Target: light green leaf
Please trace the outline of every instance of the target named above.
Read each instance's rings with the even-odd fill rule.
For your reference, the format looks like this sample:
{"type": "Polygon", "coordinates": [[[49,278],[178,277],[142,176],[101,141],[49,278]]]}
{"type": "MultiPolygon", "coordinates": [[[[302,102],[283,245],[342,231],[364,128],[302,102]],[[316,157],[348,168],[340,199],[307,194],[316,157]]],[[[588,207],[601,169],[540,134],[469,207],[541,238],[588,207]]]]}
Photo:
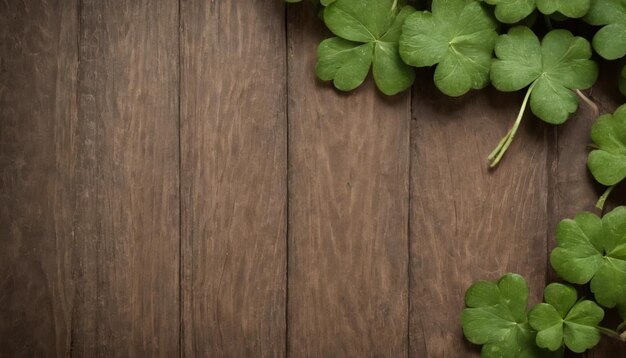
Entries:
{"type": "Polygon", "coordinates": [[[559,224],[557,231],[557,237],[558,247],[553,250],[551,256],[551,263],[557,274],[569,282],[577,284],[585,284],[591,281],[591,289],[595,296],[597,302],[606,307],[611,308],[616,306],[621,309],[626,308],[626,207],[619,207],[601,219],[592,213],[583,213],[576,216],[574,220],[566,219],[559,224]]]}
{"type": "Polygon", "coordinates": [[[459,96],[466,93],[471,89],[479,89],[484,87],[488,84],[493,48],[497,37],[496,24],[489,14],[480,4],[473,0],[433,0],[432,13],[427,11],[414,13],[406,20],[400,40],[400,53],[403,59],[407,64],[418,67],[437,65],[434,78],[436,86],[444,93],[451,96],[459,96]]]}
{"type": "Polygon", "coordinates": [[[588,159],[588,166],[595,179],[602,184],[608,186],[612,186],[620,182],[626,178],[626,104],[616,110],[614,114],[609,114],[601,116],[593,126],[591,136],[598,149],[591,152],[588,159]]]}
{"type": "Polygon", "coordinates": [[[531,30],[526,27],[515,27],[506,35],[501,35],[496,44],[495,48],[497,59],[492,66],[491,79],[495,87],[502,91],[514,91],[519,90],[535,82],[536,86],[530,97],[530,106],[533,113],[546,122],[554,124],[562,124],[578,107],[578,98],[571,90],[576,89],[585,89],[591,87],[597,79],[598,73],[598,68],[596,63],[590,60],[592,53],[588,42],[583,37],[576,37],[566,30],[554,30],[549,32],[540,44],[538,39],[531,30]]]}
{"type": "Polygon", "coordinates": [[[483,0],[490,5],[495,5],[495,17],[501,22],[509,24],[514,24],[524,19],[534,11],[536,6],[535,0],[483,0]]]}
{"type": "Polygon", "coordinates": [[[592,0],[591,7],[584,19],[590,24],[604,27],[597,32],[593,39],[593,45],[596,51],[603,57],[610,60],[618,59],[626,55],[626,2],[621,0],[592,0]]]}
{"type": "Polygon", "coordinates": [[[323,18],[326,25],[338,37],[326,40],[320,44],[316,69],[319,78],[326,81],[332,80],[336,88],[345,91],[353,90],[362,83],[373,66],[374,80],[378,88],[387,95],[394,95],[410,87],[414,80],[415,74],[413,69],[401,61],[398,49],[398,42],[402,26],[406,18],[415,11],[412,7],[403,5],[392,0],[335,0],[325,8],[323,18]]]}
{"type": "Polygon", "coordinates": [[[497,59],[493,62],[491,70],[491,82],[498,90],[507,92],[516,91],[528,86],[528,89],[515,123],[489,157],[492,167],[496,166],[501,160],[512,142],[518,130],[528,102],[533,113],[543,121],[553,124],[562,124],[578,107],[578,98],[573,90],[590,88],[598,78],[598,65],[590,59],[592,52],[589,43],[583,37],[576,37],[566,30],[551,30],[541,42],[528,27],[520,26],[510,29],[508,33],[500,36],[496,42],[495,51],[497,59]]]}
{"type": "Polygon", "coordinates": [[[580,18],[586,15],[590,8],[590,4],[591,0],[537,0],[537,7],[541,13],[546,15],[561,14],[569,18],[580,18]]]}
{"type": "Polygon", "coordinates": [[[539,347],[546,348],[556,352],[564,344],[572,351],[580,353],[597,345],[600,339],[600,331],[596,328],[604,316],[604,311],[595,302],[586,300],[577,302],[577,294],[575,289],[569,286],[557,283],[553,283],[547,286],[544,293],[544,303],[536,305],[529,313],[529,324],[537,331],[536,342],[539,347]]]}
{"type": "Polygon", "coordinates": [[[316,74],[321,80],[328,81],[332,80],[336,88],[343,91],[349,91],[355,89],[363,83],[370,69],[372,61],[374,45],[372,43],[360,44],[335,37],[322,41],[318,49],[318,62],[316,66],[316,74]]]}
{"type": "Polygon", "coordinates": [[[484,281],[478,281],[467,290],[465,297],[467,308],[463,311],[461,319],[465,336],[471,343],[483,345],[482,352],[482,357],[536,357],[545,356],[547,352],[537,347],[534,341],[536,332],[530,327],[527,321],[526,310],[529,290],[526,282],[521,276],[514,274],[506,274],[498,282],[484,281]]]}
{"type": "Polygon", "coordinates": [[[504,23],[513,24],[521,21],[527,17],[537,8],[542,13],[546,15],[561,14],[570,18],[579,18],[584,16],[589,10],[591,0],[484,0],[487,4],[495,5],[495,14],[497,19],[504,23]]]}

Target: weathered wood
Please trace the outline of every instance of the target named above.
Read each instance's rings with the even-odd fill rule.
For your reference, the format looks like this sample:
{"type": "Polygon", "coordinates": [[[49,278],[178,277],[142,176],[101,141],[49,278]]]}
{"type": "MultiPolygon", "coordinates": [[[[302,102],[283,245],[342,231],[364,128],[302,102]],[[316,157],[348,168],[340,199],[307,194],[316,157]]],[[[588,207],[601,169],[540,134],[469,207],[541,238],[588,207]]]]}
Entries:
{"type": "MultiPolygon", "coordinates": [[[[599,214],[599,210],[595,209],[595,204],[605,188],[595,182],[587,167],[587,159],[589,151],[591,128],[596,118],[596,114],[592,108],[581,102],[579,111],[567,122],[556,130],[555,163],[553,188],[552,209],[549,244],[550,250],[556,246],[555,234],[558,223],[563,219],[572,218],[580,212],[587,211],[599,214]]],[[[584,91],[598,106],[600,114],[612,113],[623,101],[617,86],[617,78],[613,75],[621,69],[615,64],[603,63],[601,77],[592,90],[584,91]]],[[[587,357],[599,358],[608,357],[617,357],[624,345],[604,337],[599,346],[587,353],[587,357]]],[[[626,197],[621,191],[615,191],[608,201],[606,209],[611,210],[621,198],[621,205],[625,205],[622,199],[626,197]]],[[[616,322],[611,320],[609,327],[615,328],[616,322]]],[[[607,316],[615,315],[617,312],[611,311],[607,316]]],[[[553,274],[554,279],[559,277],[553,274]]]]}
{"type": "Polygon", "coordinates": [[[407,355],[408,268],[407,241],[410,96],[406,93],[394,98],[386,98],[378,93],[371,81],[353,93],[341,95],[328,84],[318,83],[314,73],[316,46],[325,35],[314,11],[308,8],[292,8],[288,16],[289,108],[289,156],[290,160],[289,191],[289,265],[288,341],[290,355],[295,357],[372,356],[402,357],[407,355]]]}
{"type": "MultiPolygon", "coordinates": [[[[83,0],[81,4],[79,122],[87,127],[77,141],[93,142],[93,159],[85,159],[86,169],[96,174],[93,182],[84,182],[87,207],[95,209],[94,222],[77,222],[95,232],[94,241],[82,248],[80,274],[81,300],[76,302],[77,321],[72,333],[76,356],[175,356],[179,350],[179,236],[178,41],[178,2],[174,0],[158,1],[109,1],[83,0]]],[[[86,236],[78,240],[91,240],[86,236]]]]}
{"type": "Polygon", "coordinates": [[[0,5],[0,357],[17,357],[66,356],[70,349],[71,308],[73,301],[72,266],[71,252],[73,239],[71,204],[72,189],[71,182],[77,145],[74,140],[72,130],[76,123],[76,68],[78,63],[76,42],[78,27],[77,3],[64,1],[2,1],[0,5]]]}
{"type": "Polygon", "coordinates": [[[182,27],[181,94],[182,195],[183,265],[183,347],[185,355],[217,357],[280,356],[285,355],[286,239],[286,126],[286,101],[284,4],[280,1],[253,0],[249,1],[222,1],[184,0],[181,4],[182,27]]]}
{"type": "Polygon", "coordinates": [[[520,94],[504,94],[488,89],[455,99],[445,97],[432,84],[431,77],[423,77],[414,95],[411,141],[411,179],[410,250],[411,254],[410,327],[410,350],[414,357],[466,357],[472,352],[479,354],[463,338],[460,322],[460,314],[464,306],[464,291],[475,281],[481,279],[496,279],[508,271],[524,275],[531,287],[531,301],[537,302],[541,297],[545,281],[546,263],[548,173],[547,126],[528,114],[513,144],[497,170],[489,170],[487,156],[512,124],[522,101],[520,94]]]}

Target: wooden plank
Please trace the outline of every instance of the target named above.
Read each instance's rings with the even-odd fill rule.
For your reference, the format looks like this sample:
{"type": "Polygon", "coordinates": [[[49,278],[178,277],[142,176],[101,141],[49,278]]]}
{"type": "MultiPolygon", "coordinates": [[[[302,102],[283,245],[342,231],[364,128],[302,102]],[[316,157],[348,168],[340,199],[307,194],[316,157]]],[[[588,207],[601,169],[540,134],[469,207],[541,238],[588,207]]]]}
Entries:
{"type": "Polygon", "coordinates": [[[76,70],[78,62],[76,42],[78,27],[77,3],[65,1],[34,2],[2,1],[0,5],[0,344],[0,355],[10,357],[66,356],[70,349],[71,308],[73,300],[71,249],[73,240],[71,210],[73,160],[76,147],[72,137],[72,128],[76,123],[76,70]]]}
{"type": "Polygon", "coordinates": [[[75,140],[94,141],[92,167],[95,177],[94,183],[85,182],[96,214],[94,222],[78,222],[95,231],[95,242],[87,244],[78,255],[83,263],[79,269],[81,290],[76,309],[77,319],[73,334],[77,355],[94,356],[173,356],[179,353],[179,223],[178,52],[178,1],[172,0],[155,2],[123,0],[108,1],[83,0],[81,4],[79,122],[87,126],[84,134],[88,137],[75,140]]]}
{"type": "MultiPolygon", "coordinates": [[[[587,159],[589,151],[591,127],[595,121],[596,114],[593,109],[583,103],[576,115],[556,131],[555,161],[553,189],[552,208],[549,248],[550,250],[556,246],[555,234],[558,223],[565,218],[573,218],[577,213],[588,211],[600,214],[595,208],[595,204],[605,188],[596,183],[587,168],[587,159]]],[[[624,100],[618,91],[616,74],[622,69],[617,64],[602,63],[601,77],[592,90],[584,92],[598,105],[601,114],[612,113],[624,100]]],[[[588,352],[587,358],[618,357],[623,350],[623,344],[604,337],[599,346],[588,352]]],[[[622,198],[621,205],[626,204],[623,200],[626,196],[623,190],[614,192],[607,203],[607,210],[614,208],[619,202],[618,198],[622,198]]],[[[609,319],[605,326],[614,328],[619,322],[609,319]]],[[[616,315],[615,311],[608,311],[607,316],[616,315]]],[[[553,272],[553,279],[558,278],[553,272]]]]}
{"type": "Polygon", "coordinates": [[[422,78],[414,97],[411,143],[411,229],[410,348],[412,355],[420,357],[463,357],[480,354],[464,340],[459,322],[465,290],[475,281],[481,279],[496,279],[508,271],[524,275],[531,287],[531,301],[535,303],[541,299],[547,267],[546,257],[548,175],[547,126],[528,114],[514,142],[497,170],[488,170],[487,156],[512,124],[522,101],[520,94],[505,94],[490,90],[474,92],[460,98],[446,98],[432,84],[432,78],[422,78]]]}
{"type": "Polygon", "coordinates": [[[324,33],[314,10],[305,6],[290,8],[288,19],[289,69],[289,156],[290,160],[289,193],[289,265],[288,342],[290,355],[295,357],[372,356],[403,357],[407,355],[408,272],[408,252],[407,247],[410,96],[406,93],[394,98],[386,98],[377,92],[371,81],[353,93],[342,94],[315,79],[316,45],[329,33],[324,33]]]}
{"type": "Polygon", "coordinates": [[[183,307],[183,331],[184,353],[189,356],[285,356],[286,238],[286,105],[284,4],[280,1],[252,0],[248,1],[218,1],[188,0],[182,2],[182,87],[181,94],[182,116],[181,140],[182,151],[183,307]]]}

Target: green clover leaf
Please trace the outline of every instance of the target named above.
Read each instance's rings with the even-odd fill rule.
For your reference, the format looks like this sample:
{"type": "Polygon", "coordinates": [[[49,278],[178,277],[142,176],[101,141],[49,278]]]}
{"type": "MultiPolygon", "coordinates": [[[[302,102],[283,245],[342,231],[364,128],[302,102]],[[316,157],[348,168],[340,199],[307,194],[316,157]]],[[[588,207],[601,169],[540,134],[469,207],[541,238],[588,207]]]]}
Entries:
{"type": "Polygon", "coordinates": [[[544,303],[537,304],[529,313],[528,317],[530,326],[537,331],[536,342],[539,347],[546,348],[552,351],[558,351],[564,343],[572,352],[581,353],[597,345],[600,340],[601,336],[597,326],[602,320],[605,312],[595,302],[587,300],[577,302],[577,291],[570,286],[554,283],[547,286],[544,292],[544,303]]]}
{"type": "Polygon", "coordinates": [[[590,43],[582,37],[576,37],[566,30],[554,30],[549,32],[541,42],[528,27],[518,26],[509,30],[508,34],[500,36],[496,42],[495,49],[496,58],[491,69],[491,82],[498,90],[506,92],[516,91],[528,87],[521,109],[513,126],[489,157],[493,166],[497,165],[510,145],[518,129],[528,102],[533,113],[547,123],[560,124],[566,121],[578,108],[578,98],[573,90],[586,89],[594,84],[598,76],[598,65],[590,59],[592,53],[590,43]]]}
{"type": "Polygon", "coordinates": [[[374,80],[378,88],[387,95],[393,95],[405,90],[411,86],[415,77],[414,70],[401,60],[398,49],[398,44],[402,26],[406,18],[416,11],[412,7],[398,5],[396,0],[336,0],[324,9],[323,19],[328,28],[337,36],[323,41],[318,48],[318,62],[316,68],[317,75],[321,80],[328,81],[332,80],[336,88],[343,91],[349,91],[355,89],[363,83],[371,67],[373,71],[374,80]]]}
{"type": "Polygon", "coordinates": [[[626,56],[626,2],[619,0],[593,0],[588,14],[584,17],[585,21],[592,25],[603,26],[595,35],[592,42],[596,52],[606,59],[613,60],[626,56]]]}
{"type": "Polygon", "coordinates": [[[617,184],[626,178],[626,104],[616,110],[614,114],[609,114],[600,116],[592,128],[591,137],[598,149],[591,152],[588,159],[588,166],[595,179],[600,183],[606,186],[612,186],[617,184]]]}
{"type": "Polygon", "coordinates": [[[528,323],[526,313],[529,289],[525,280],[517,274],[506,274],[498,282],[484,281],[479,281],[473,284],[466,292],[465,301],[468,308],[464,309],[461,319],[465,337],[471,342],[475,344],[483,345],[482,352],[482,357],[540,357],[549,353],[537,347],[535,343],[535,337],[536,333],[528,323]]]}
{"type": "Polygon", "coordinates": [[[492,60],[493,49],[498,35],[496,31],[497,24],[485,9],[475,0],[434,0],[432,4],[432,13],[427,11],[413,13],[405,22],[400,40],[400,55],[407,64],[417,67],[433,66],[437,65],[434,77],[435,84],[444,93],[450,96],[459,96],[465,94],[471,89],[481,89],[489,84],[489,72],[492,60]]]}
{"type": "Polygon", "coordinates": [[[511,24],[519,22],[531,14],[536,8],[535,0],[482,0],[491,5],[495,5],[495,17],[501,22],[511,24]]]}
{"type": "Polygon", "coordinates": [[[579,18],[584,16],[590,9],[590,0],[482,0],[491,5],[495,5],[495,16],[501,22],[511,24],[517,23],[530,15],[536,8],[545,15],[560,14],[570,18],[579,18]]]}
{"type": "Polygon", "coordinates": [[[591,0],[537,0],[537,7],[540,12],[546,15],[559,14],[563,15],[568,18],[580,18],[586,15],[590,8],[591,0]]]}
{"type": "Polygon", "coordinates": [[[598,303],[609,308],[617,306],[623,312],[626,308],[626,207],[622,206],[605,215],[602,219],[592,213],[581,213],[573,219],[562,220],[557,229],[557,237],[558,247],[552,251],[550,261],[557,274],[570,283],[581,284],[591,283],[591,289],[598,303]]]}

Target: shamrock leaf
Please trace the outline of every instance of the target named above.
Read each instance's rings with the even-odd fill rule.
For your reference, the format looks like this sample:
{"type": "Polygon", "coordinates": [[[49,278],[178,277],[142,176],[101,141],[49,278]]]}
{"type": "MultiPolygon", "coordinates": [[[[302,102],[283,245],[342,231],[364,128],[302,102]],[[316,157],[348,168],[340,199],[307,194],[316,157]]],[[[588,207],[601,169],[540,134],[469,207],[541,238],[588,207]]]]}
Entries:
{"type": "Polygon", "coordinates": [[[489,72],[492,60],[493,48],[498,35],[496,31],[496,23],[480,4],[473,0],[434,0],[432,4],[432,13],[427,11],[415,13],[408,17],[404,25],[402,35],[400,39],[400,53],[403,60],[409,65],[420,67],[437,65],[434,77],[435,84],[444,93],[451,96],[460,96],[472,89],[481,89],[489,84],[489,72]]]}
{"type": "Polygon", "coordinates": [[[467,308],[463,311],[461,320],[465,337],[472,343],[483,345],[482,352],[482,357],[539,357],[548,353],[535,345],[535,337],[536,333],[528,323],[526,313],[529,289],[527,283],[521,276],[514,274],[506,274],[497,283],[489,281],[478,281],[467,290],[465,297],[467,308]]]}
{"type": "Polygon", "coordinates": [[[558,19],[560,18],[559,14],[563,15],[568,18],[580,18],[586,15],[590,8],[591,0],[537,0],[537,7],[540,12],[546,15],[556,14],[558,19]]]}
{"type": "Polygon", "coordinates": [[[602,184],[606,186],[612,186],[620,182],[626,178],[626,104],[616,110],[614,114],[609,114],[601,116],[593,126],[591,136],[598,149],[591,152],[588,159],[588,166],[595,179],[602,184]]]}
{"type": "Polygon", "coordinates": [[[598,54],[607,59],[612,60],[620,58],[626,55],[626,3],[622,0],[594,0],[588,13],[585,18],[585,21],[593,25],[599,25],[603,26],[596,34],[593,39],[593,45],[598,54]]]}
{"type": "Polygon", "coordinates": [[[597,345],[601,337],[597,325],[602,321],[605,311],[594,302],[587,300],[577,302],[577,293],[575,289],[569,286],[557,283],[553,283],[547,286],[544,292],[544,303],[538,304],[530,311],[528,316],[530,325],[537,331],[536,342],[539,347],[545,348],[555,351],[561,348],[563,343],[572,351],[580,353],[597,345]]]}
{"type": "Polygon", "coordinates": [[[598,68],[596,63],[590,60],[592,52],[588,41],[581,37],[576,37],[566,30],[554,30],[549,32],[541,42],[528,27],[518,26],[509,30],[508,34],[499,37],[495,46],[496,59],[493,63],[491,71],[491,82],[498,90],[506,92],[516,91],[529,86],[520,111],[512,128],[489,157],[493,166],[497,165],[510,145],[520,125],[526,107],[530,99],[530,108],[535,115],[546,122],[553,124],[562,124],[578,107],[578,98],[573,90],[590,88],[598,78],[598,68]]]}
{"type": "Polygon", "coordinates": [[[534,11],[536,6],[535,0],[483,0],[488,4],[495,5],[495,17],[501,22],[511,24],[516,23],[524,19],[534,11]]]}
{"type": "Polygon", "coordinates": [[[594,294],[597,302],[606,307],[611,308],[616,306],[623,311],[626,307],[626,207],[622,206],[605,215],[602,219],[592,213],[583,213],[576,216],[574,220],[568,219],[562,221],[559,225],[557,231],[557,237],[558,247],[552,251],[550,261],[557,274],[569,282],[577,284],[585,284],[591,281],[591,290],[594,294]]]}
{"type": "Polygon", "coordinates": [[[619,87],[619,90],[622,95],[626,96],[626,66],[624,66],[621,71],[619,77],[618,83],[619,87]]]}
{"type": "Polygon", "coordinates": [[[323,41],[318,48],[318,62],[316,68],[316,73],[321,80],[328,81],[332,80],[336,88],[343,91],[350,91],[361,85],[372,67],[374,80],[378,88],[387,95],[394,95],[410,87],[414,80],[415,76],[414,70],[401,60],[398,49],[398,44],[402,26],[406,18],[416,10],[409,6],[398,6],[395,0],[336,0],[325,8],[323,18],[328,28],[337,36],[323,41]]]}
{"type": "Polygon", "coordinates": [[[558,13],[570,18],[579,18],[584,16],[589,10],[591,0],[484,0],[487,4],[495,5],[495,16],[500,22],[511,24],[518,22],[529,16],[537,7],[542,14],[549,15],[558,13]]]}

